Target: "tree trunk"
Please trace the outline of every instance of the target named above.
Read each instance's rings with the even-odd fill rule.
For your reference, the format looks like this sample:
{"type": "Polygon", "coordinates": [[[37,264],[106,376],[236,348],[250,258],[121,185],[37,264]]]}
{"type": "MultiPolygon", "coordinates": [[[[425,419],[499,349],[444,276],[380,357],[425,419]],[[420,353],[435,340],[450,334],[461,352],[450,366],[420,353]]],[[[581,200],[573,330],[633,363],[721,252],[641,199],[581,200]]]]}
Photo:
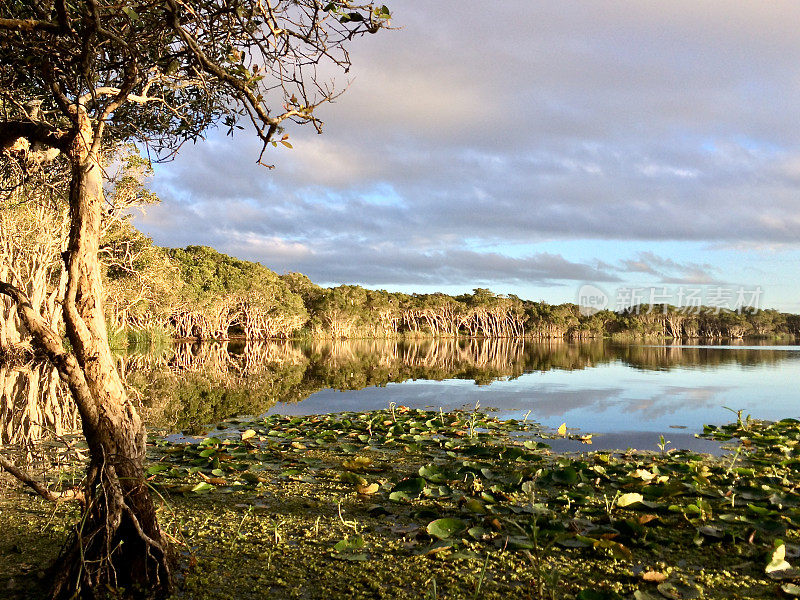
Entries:
{"type": "Polygon", "coordinates": [[[98,251],[103,197],[101,168],[94,154],[79,149],[71,155],[73,164],[69,198],[71,225],[66,267],[68,275],[64,311],[67,334],[83,377],[69,381],[71,387],[84,385],[82,401],[77,402],[81,412],[83,431],[90,449],[90,462],[84,487],[86,502],[83,519],[54,567],[54,597],[73,597],[77,588],[81,597],[105,596],[108,585],[135,594],[163,594],[171,588],[169,545],[157,522],[155,507],[146,485],[144,467],[146,432],[118,374],[108,342],[102,302],[102,285],[98,251]]]}

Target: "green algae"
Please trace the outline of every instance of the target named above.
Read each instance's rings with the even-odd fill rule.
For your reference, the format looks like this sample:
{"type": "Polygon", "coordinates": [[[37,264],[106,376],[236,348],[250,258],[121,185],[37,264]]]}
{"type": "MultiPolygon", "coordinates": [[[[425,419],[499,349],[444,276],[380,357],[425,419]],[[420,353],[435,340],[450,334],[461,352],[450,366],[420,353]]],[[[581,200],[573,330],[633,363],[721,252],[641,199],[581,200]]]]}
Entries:
{"type": "MultiPolygon", "coordinates": [[[[770,423],[742,420],[721,428],[706,427],[703,435],[730,440],[732,453],[718,459],[690,452],[553,454],[541,438],[553,434],[530,422],[502,421],[480,413],[412,411],[401,407],[395,410],[292,418],[275,416],[259,420],[221,423],[212,435],[186,442],[155,441],[150,449],[149,482],[164,500],[159,518],[175,540],[180,570],[178,598],[656,598],[773,598],[788,595],[799,580],[791,568],[768,575],[765,570],[780,542],[790,567],[800,561],[799,422],[791,420],[770,423]]],[[[24,496],[4,495],[0,523],[20,552],[0,548],[0,597],[21,598],[20,581],[36,579],[28,564],[46,564],[76,513],[24,496]],[[11,577],[17,587],[3,591],[11,577]]]]}

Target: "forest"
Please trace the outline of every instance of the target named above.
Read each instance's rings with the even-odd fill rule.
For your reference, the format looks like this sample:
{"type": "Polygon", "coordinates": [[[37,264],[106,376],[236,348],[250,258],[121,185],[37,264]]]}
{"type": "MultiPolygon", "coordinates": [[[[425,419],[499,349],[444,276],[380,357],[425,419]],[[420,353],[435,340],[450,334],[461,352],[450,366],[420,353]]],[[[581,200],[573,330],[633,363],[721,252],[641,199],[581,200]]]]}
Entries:
{"type": "MultiPolygon", "coordinates": [[[[323,338],[338,339],[442,337],[562,339],[631,338],[692,339],[791,338],[800,334],[800,316],[769,309],[739,311],[702,307],[691,312],[685,308],[665,305],[638,305],[619,312],[604,310],[587,315],[575,304],[552,304],[496,294],[480,287],[471,293],[454,296],[441,293],[414,294],[368,289],[355,284],[323,288],[301,273],[278,274],[261,264],[228,256],[209,247],[161,248],[133,226],[127,213],[108,213],[101,244],[106,314],[111,342],[119,348],[145,340],[173,338],[198,340],[323,338]]],[[[67,234],[65,201],[40,194],[0,213],[0,229],[3,233],[0,274],[27,292],[37,310],[57,323],[64,276],[60,252],[67,234]],[[33,244],[34,229],[45,243],[33,244]]],[[[154,201],[135,175],[147,166],[135,155],[128,155],[111,197],[115,206],[126,207],[133,202],[154,201]]],[[[10,300],[4,297],[0,324],[0,345],[7,350],[24,344],[24,328],[10,300]]]]}

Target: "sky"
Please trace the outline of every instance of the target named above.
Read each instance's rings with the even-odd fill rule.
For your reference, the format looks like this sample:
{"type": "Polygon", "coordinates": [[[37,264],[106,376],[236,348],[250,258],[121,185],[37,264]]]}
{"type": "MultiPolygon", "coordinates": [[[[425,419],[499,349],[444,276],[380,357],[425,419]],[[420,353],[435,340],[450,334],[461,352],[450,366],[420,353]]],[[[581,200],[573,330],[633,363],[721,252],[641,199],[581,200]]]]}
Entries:
{"type": "Polygon", "coordinates": [[[591,1],[415,2],[399,0],[389,3],[396,29],[358,39],[349,47],[353,67],[336,81],[346,91],[336,102],[319,109],[325,124],[323,136],[306,126],[287,129],[294,149],[271,149],[265,159],[276,166],[272,171],[255,164],[261,147],[254,135],[210,131],[205,141],[184,147],[175,161],[158,166],[150,185],[163,200],[135,221],[158,244],[167,246],[208,245],[243,259],[256,260],[279,273],[300,271],[321,285],[356,284],[389,291],[462,293],[477,287],[551,303],[576,302],[587,289],[613,309],[633,298],[674,303],[687,296],[724,306],[742,303],[800,313],[800,3],[794,1],[591,1]]]}

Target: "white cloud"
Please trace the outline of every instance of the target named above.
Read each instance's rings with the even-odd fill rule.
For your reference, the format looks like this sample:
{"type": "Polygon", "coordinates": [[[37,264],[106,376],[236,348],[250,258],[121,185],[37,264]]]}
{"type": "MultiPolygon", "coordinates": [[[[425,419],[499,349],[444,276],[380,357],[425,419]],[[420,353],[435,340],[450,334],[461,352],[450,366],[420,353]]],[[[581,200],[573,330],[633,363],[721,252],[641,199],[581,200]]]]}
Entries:
{"type": "MultiPolygon", "coordinates": [[[[475,279],[491,283],[491,266],[499,279],[512,280],[514,268],[544,281],[564,268],[537,255],[522,264],[503,254],[503,244],[540,243],[544,252],[560,257],[562,240],[616,240],[641,243],[642,253],[654,242],[704,243],[713,248],[799,247],[800,211],[800,40],[796,33],[800,4],[789,0],[646,3],[633,0],[538,2],[510,0],[487,11],[468,4],[399,2],[391,5],[399,29],[359,40],[353,46],[352,86],[335,104],[319,109],[326,124],[323,137],[309,130],[289,129],[294,150],[271,150],[265,159],[277,166],[272,172],[254,165],[260,147],[252,136],[211,134],[209,141],[188,148],[156,177],[165,205],[140,222],[163,244],[210,243],[256,257],[279,256],[281,268],[313,271],[332,280],[374,271],[372,279],[434,282],[475,279]],[[496,256],[472,250],[482,245],[496,248],[496,256]],[[436,261],[454,260],[457,267],[438,266],[436,261]]],[[[697,283],[720,276],[721,267],[700,259],[669,266],[645,260],[651,276],[697,283]]],[[[601,257],[618,267],[631,256],[601,257]]],[[[586,268],[601,256],[572,261],[586,268]]],[[[604,268],[599,277],[616,275],[604,268]]]]}

